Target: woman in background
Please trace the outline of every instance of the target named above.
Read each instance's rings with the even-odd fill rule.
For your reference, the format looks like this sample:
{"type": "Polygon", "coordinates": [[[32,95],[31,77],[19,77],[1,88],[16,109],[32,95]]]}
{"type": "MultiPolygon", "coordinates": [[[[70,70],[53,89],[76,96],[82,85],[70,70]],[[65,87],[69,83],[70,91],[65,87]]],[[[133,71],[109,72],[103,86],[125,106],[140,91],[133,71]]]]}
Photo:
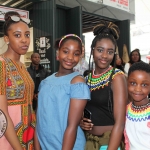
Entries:
{"type": "Polygon", "coordinates": [[[128,74],[128,71],[131,65],[137,62],[140,62],[141,60],[141,56],[139,50],[140,49],[136,49],[132,51],[129,56],[129,62],[125,64],[124,70],[126,75],[128,74]]]}
{"type": "Polygon", "coordinates": [[[124,68],[123,61],[117,53],[116,56],[116,68],[117,68],[124,72],[124,68]]]}
{"type": "Polygon", "coordinates": [[[82,54],[78,64],[73,68],[73,70],[78,72],[82,75],[83,75],[85,71],[89,69],[89,66],[86,60],[85,59],[85,47],[83,43],[82,46],[82,54]]]}

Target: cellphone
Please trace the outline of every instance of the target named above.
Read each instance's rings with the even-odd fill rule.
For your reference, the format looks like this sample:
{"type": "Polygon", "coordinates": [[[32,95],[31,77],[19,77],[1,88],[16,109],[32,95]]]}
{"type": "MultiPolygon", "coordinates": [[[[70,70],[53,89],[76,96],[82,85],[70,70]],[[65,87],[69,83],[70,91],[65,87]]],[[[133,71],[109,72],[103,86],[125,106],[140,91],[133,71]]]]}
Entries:
{"type": "Polygon", "coordinates": [[[84,118],[90,119],[91,120],[92,113],[86,108],[84,110],[84,118]]]}

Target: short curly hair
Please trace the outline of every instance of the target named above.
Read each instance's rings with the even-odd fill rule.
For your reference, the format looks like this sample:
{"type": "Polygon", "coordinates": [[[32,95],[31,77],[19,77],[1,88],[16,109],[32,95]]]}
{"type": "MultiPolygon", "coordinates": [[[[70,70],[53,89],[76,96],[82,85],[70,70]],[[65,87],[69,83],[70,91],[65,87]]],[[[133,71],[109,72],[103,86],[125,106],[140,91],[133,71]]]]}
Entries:
{"type": "Polygon", "coordinates": [[[150,74],[150,65],[146,63],[141,61],[142,62],[138,62],[134,63],[129,69],[128,74],[128,77],[132,72],[137,71],[143,71],[150,74]]]}

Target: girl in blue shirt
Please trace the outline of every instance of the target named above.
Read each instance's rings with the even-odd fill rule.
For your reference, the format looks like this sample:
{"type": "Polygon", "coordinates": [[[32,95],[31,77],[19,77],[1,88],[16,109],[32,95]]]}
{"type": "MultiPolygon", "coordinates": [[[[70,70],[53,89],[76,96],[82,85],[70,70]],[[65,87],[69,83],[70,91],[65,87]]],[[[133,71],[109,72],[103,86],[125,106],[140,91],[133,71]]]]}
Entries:
{"type": "MultiPolygon", "coordinates": [[[[84,150],[85,143],[85,139],[84,134],[82,130],[79,125],[83,112],[85,106],[87,102],[90,98],[90,93],[89,89],[86,84],[84,78],[80,76],[78,72],[73,72],[73,67],[77,65],[80,59],[82,51],[82,42],[78,35],[70,34],[65,36],[61,39],[59,43],[59,47],[58,58],[60,63],[58,72],[53,74],[42,81],[39,88],[38,101],[37,117],[36,134],[40,145],[42,150],[84,150]]],[[[36,141],[35,146],[36,150],[40,149],[36,141]]]]}

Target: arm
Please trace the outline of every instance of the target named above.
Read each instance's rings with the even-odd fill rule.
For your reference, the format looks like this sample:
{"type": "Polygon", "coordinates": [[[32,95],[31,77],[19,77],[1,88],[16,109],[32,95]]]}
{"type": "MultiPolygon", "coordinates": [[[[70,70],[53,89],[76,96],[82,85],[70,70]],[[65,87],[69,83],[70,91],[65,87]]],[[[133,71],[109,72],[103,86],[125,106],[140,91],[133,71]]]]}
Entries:
{"type": "Polygon", "coordinates": [[[7,119],[7,128],[5,134],[4,134],[6,138],[14,150],[22,150],[21,144],[19,142],[16,132],[15,132],[13,123],[9,115],[8,111],[7,100],[5,95],[0,95],[0,108],[4,113],[7,119]]]}
{"type": "Polygon", "coordinates": [[[118,146],[119,147],[123,134],[125,123],[125,119],[126,109],[128,93],[127,92],[127,85],[126,80],[124,75],[116,75],[115,79],[112,82],[113,99],[114,110],[113,111],[114,115],[114,119],[115,123],[112,130],[109,143],[108,150],[117,150],[118,146]]]}
{"type": "MultiPolygon", "coordinates": [[[[81,119],[83,112],[84,109],[87,102],[87,100],[73,99],[71,99],[70,104],[68,115],[68,124],[64,134],[62,148],[62,150],[72,150],[76,139],[77,129],[81,119]]],[[[80,77],[74,77],[79,79],[77,80],[83,82],[85,82],[83,81],[85,80],[80,77]]],[[[73,83],[77,81],[72,81],[72,83],[73,83]]]]}
{"type": "Polygon", "coordinates": [[[37,136],[36,132],[36,128],[35,127],[34,138],[34,149],[37,150],[41,150],[39,142],[37,136]]]}

